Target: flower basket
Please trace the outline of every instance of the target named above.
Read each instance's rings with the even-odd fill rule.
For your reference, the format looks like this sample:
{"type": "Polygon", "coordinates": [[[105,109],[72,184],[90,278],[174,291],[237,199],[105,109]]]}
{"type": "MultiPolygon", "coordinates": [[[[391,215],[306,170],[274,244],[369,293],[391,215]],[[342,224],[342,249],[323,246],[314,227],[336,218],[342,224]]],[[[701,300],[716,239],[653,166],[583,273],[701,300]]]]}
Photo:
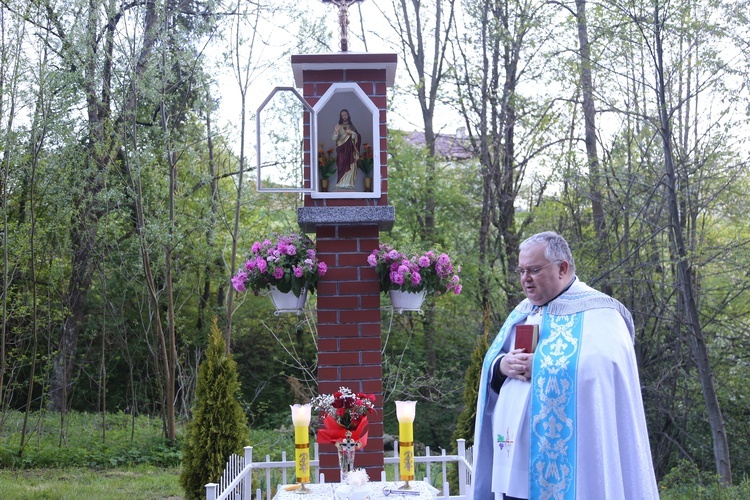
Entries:
{"type": "Polygon", "coordinates": [[[274,286],[270,288],[267,292],[271,299],[276,309],[274,314],[278,316],[281,313],[296,313],[297,315],[301,314],[306,302],[307,296],[307,289],[303,290],[299,297],[295,296],[293,291],[282,292],[274,286]]]}
{"type": "Polygon", "coordinates": [[[244,292],[251,288],[256,294],[270,295],[278,312],[299,312],[304,306],[307,293],[315,293],[318,279],[327,272],[326,263],[318,260],[314,244],[308,236],[295,234],[280,235],[275,233],[273,239],[267,239],[253,244],[243,268],[232,277],[233,288],[239,292],[244,292]],[[282,294],[290,294],[290,298],[284,299],[282,294]]]}
{"type": "Polygon", "coordinates": [[[411,292],[399,290],[389,290],[389,295],[392,307],[395,311],[401,314],[405,311],[415,311],[423,314],[421,307],[426,295],[426,290],[422,290],[421,292],[411,292]]]}
{"type": "Polygon", "coordinates": [[[421,304],[427,294],[445,294],[450,291],[455,295],[461,294],[462,288],[459,275],[460,267],[454,268],[449,255],[431,250],[410,255],[401,252],[386,244],[381,244],[379,248],[374,250],[368,257],[368,263],[375,269],[380,281],[380,289],[382,293],[389,293],[393,309],[400,313],[404,311],[421,311],[421,304]],[[417,294],[417,297],[410,297],[410,294],[417,294]],[[407,292],[395,294],[391,292],[407,292]],[[404,300],[411,300],[406,304],[404,300]]]}

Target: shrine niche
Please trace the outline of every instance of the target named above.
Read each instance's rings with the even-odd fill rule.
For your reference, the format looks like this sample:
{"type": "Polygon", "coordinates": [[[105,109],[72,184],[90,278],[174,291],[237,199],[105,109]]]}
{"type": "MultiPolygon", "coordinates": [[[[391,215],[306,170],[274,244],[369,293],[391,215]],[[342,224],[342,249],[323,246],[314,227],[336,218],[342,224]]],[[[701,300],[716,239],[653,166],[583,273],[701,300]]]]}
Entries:
{"type": "Polygon", "coordinates": [[[316,148],[311,148],[314,155],[313,165],[318,165],[318,178],[322,182],[321,165],[335,161],[336,169],[330,176],[327,191],[321,188],[322,184],[318,182],[318,190],[311,193],[313,198],[341,198],[380,197],[380,136],[378,124],[379,110],[357,83],[334,83],[314,106],[314,125],[318,143],[316,148]]]}

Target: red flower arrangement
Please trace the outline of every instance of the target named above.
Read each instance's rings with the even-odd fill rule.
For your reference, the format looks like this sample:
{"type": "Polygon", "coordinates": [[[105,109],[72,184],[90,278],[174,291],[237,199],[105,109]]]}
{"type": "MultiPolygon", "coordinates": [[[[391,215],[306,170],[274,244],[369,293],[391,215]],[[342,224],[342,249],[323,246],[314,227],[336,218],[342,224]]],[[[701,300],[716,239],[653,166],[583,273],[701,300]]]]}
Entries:
{"type": "Polygon", "coordinates": [[[344,440],[347,436],[347,431],[351,433],[351,439],[362,442],[362,447],[366,446],[367,436],[367,416],[374,411],[375,395],[363,393],[353,393],[349,388],[341,387],[339,391],[332,394],[325,394],[317,396],[310,401],[314,411],[323,412],[322,419],[323,428],[319,429],[317,437],[317,443],[335,443],[344,440]]]}

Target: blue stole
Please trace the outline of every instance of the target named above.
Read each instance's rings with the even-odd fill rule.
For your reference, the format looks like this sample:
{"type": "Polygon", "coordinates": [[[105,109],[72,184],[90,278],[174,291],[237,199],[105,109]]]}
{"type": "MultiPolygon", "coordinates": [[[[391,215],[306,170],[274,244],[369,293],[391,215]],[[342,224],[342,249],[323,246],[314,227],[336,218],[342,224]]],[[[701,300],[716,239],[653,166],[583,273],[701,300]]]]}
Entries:
{"type": "Polygon", "coordinates": [[[532,378],[530,436],[531,440],[530,463],[530,499],[574,500],[576,496],[575,477],[576,465],[576,413],[577,367],[580,352],[583,321],[583,312],[567,315],[549,315],[545,307],[540,340],[533,361],[532,378]]]}

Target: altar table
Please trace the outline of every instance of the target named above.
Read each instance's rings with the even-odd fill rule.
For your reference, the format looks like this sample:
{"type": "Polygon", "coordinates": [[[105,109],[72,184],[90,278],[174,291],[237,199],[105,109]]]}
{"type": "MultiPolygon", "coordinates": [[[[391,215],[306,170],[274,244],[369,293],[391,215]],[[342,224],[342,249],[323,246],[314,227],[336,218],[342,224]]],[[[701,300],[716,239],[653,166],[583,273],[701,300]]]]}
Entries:
{"type": "MultiPolygon", "coordinates": [[[[411,489],[408,491],[419,492],[419,495],[402,495],[397,493],[399,486],[403,484],[403,481],[397,482],[390,481],[386,482],[379,481],[377,482],[368,482],[369,493],[366,499],[370,500],[436,499],[439,491],[428,483],[421,481],[410,481],[411,489]],[[389,488],[392,492],[387,497],[384,493],[384,487],[389,488]]],[[[305,485],[312,492],[308,494],[297,494],[296,490],[287,490],[287,488],[295,485],[284,485],[280,487],[277,493],[274,497],[274,500],[348,500],[340,494],[340,483],[331,483],[313,484],[309,483],[305,485]]]]}

